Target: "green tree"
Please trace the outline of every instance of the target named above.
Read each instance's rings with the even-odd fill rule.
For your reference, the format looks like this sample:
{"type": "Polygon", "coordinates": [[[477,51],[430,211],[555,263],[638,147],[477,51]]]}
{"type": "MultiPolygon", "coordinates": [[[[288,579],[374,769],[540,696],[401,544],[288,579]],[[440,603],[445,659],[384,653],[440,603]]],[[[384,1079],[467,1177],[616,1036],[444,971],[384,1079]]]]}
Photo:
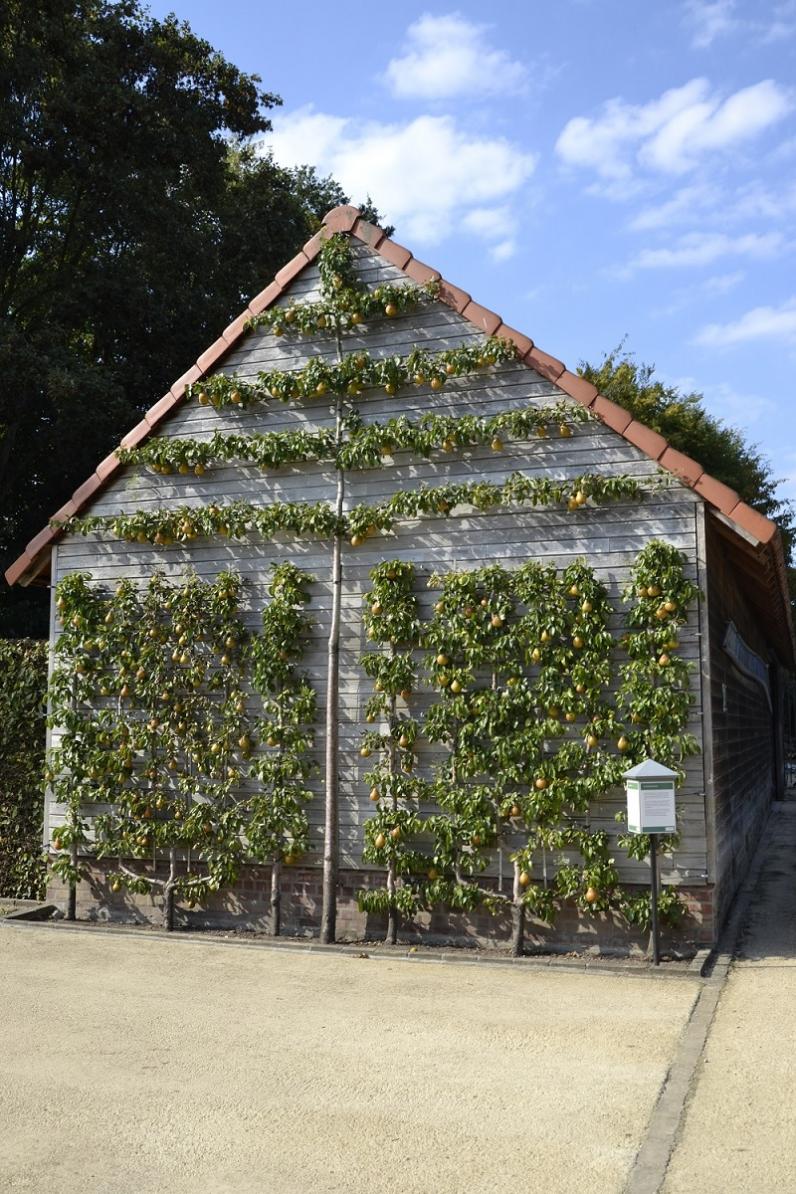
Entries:
{"type": "MultiPolygon", "coordinates": [[[[5,566],[159,396],[314,231],[323,212],[346,198],[332,179],[320,180],[311,169],[285,170],[247,146],[248,139],[269,129],[268,111],[280,102],[174,17],[156,21],[134,0],[5,0],[0,19],[0,370],[5,381],[0,394],[0,565],[5,566]]],[[[4,634],[45,633],[45,604],[40,593],[6,589],[0,597],[0,628],[4,634]]]]}
{"type": "Polygon", "coordinates": [[[791,504],[776,497],[778,481],[772,473],[770,464],[755,445],[748,444],[740,432],[705,410],[703,395],[697,392],[683,393],[675,386],[666,384],[655,376],[655,365],[640,363],[620,345],[605,356],[598,366],[581,361],[579,372],[590,381],[607,397],[630,412],[638,420],[665,437],[674,448],[694,458],[712,475],[738,492],[741,498],[763,514],[777,521],[782,530],[788,557],[792,557],[795,529],[791,504]]]}
{"type": "Polygon", "coordinates": [[[38,641],[5,642],[0,639],[0,895],[35,899],[43,893],[44,869],[42,858],[42,831],[44,751],[44,736],[46,713],[47,643],[38,641]]]}

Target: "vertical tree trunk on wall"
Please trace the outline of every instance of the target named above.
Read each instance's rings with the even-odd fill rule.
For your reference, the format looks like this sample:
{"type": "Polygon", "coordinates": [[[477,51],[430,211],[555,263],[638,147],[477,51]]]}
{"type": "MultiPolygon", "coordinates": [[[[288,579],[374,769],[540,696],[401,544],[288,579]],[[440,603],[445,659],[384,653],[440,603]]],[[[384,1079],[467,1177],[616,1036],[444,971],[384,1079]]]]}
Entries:
{"type": "MultiPolygon", "coordinates": [[[[388,910],[388,922],[386,938],[386,943],[390,945],[396,945],[398,936],[398,912],[395,901],[396,883],[396,870],[395,861],[391,859],[388,866],[387,887],[389,901],[388,910]]],[[[390,733],[389,760],[389,770],[392,778],[396,769],[396,754],[394,738],[396,711],[396,699],[394,693],[390,697],[389,723],[390,733]]],[[[398,799],[392,784],[392,802],[393,812],[397,811],[398,799]]],[[[395,656],[395,650],[391,647],[391,656],[395,656]]]]}
{"type": "Polygon", "coordinates": [[[275,856],[272,864],[271,873],[270,900],[270,931],[272,936],[279,937],[281,930],[281,890],[280,886],[281,872],[281,861],[275,856]]]}
{"type": "MultiPolygon", "coordinates": [[[[332,600],[327,658],[326,712],[325,727],[325,817],[320,941],[326,945],[334,942],[336,934],[336,894],[339,846],[338,837],[339,664],[339,651],[342,575],[342,533],[341,528],[344,498],[344,474],[338,463],[335,507],[338,523],[332,546],[331,573],[332,600]]],[[[342,398],[338,395],[335,408],[336,420],[336,445],[338,449],[342,439],[343,419],[342,398]]],[[[342,355],[338,342],[338,356],[342,355]]]]}
{"type": "MultiPolygon", "coordinates": [[[[69,884],[69,888],[67,910],[67,920],[72,921],[76,921],[76,897],[77,885],[73,878],[69,884]]],[[[78,863],[78,853],[77,842],[73,840],[70,850],[71,863],[74,871],[76,871],[78,863]]]]}
{"type": "Polygon", "coordinates": [[[522,887],[519,880],[520,874],[519,863],[515,862],[514,867],[513,899],[512,906],[512,932],[510,946],[511,955],[515,957],[522,956],[524,945],[524,934],[525,908],[522,899],[522,887]]]}
{"type": "Polygon", "coordinates": [[[175,912],[176,851],[172,846],[169,852],[169,875],[164,886],[163,905],[163,926],[165,930],[170,932],[174,930],[175,912]]]}

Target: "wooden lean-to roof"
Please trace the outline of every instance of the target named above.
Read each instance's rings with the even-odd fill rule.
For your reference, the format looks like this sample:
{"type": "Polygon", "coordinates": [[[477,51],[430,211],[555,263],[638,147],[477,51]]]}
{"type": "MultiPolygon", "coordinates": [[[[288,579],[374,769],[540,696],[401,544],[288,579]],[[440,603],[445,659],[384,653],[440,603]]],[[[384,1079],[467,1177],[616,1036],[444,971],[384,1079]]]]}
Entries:
{"type": "MultiPolygon", "coordinates": [[[[421,284],[434,279],[440,283],[439,298],[484,333],[512,340],[523,362],[600,418],[603,422],[702,497],[722,530],[731,540],[742,567],[761,595],[769,635],[789,663],[794,658],[794,635],[783,547],[778,525],[747,505],[734,491],[708,474],[699,463],[670,446],[664,437],[632,418],[626,410],[600,394],[595,386],[534,344],[531,338],[505,324],[499,315],[475,302],[469,294],[441,277],[439,272],[414,257],[411,251],[387,237],[381,229],[363,219],[358,209],[344,204],[327,213],[323,227],[276,275],[274,279],[223,332],[121,441],[121,447],[134,448],[147,439],[184,399],[188,386],[212,372],[245,334],[247,321],[273,304],[319,252],[328,233],[348,233],[403,272],[409,280],[421,284]]],[[[8,584],[45,583],[49,575],[50,548],[63,531],[56,525],[49,525],[31,540],[20,557],[5,571],[8,584]]],[[[113,451],[53,516],[52,524],[64,523],[84,510],[123,466],[113,451]]]]}

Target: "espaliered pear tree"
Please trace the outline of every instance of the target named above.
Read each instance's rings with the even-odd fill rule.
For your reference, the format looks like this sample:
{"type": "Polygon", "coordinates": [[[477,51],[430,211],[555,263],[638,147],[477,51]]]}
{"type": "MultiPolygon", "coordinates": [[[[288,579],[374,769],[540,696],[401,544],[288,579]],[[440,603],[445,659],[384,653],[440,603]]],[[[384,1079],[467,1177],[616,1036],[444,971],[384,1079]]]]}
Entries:
{"type": "Polygon", "coordinates": [[[408,843],[421,828],[417,805],[424,786],[415,779],[415,754],[418,723],[408,710],[417,682],[413,651],[420,634],[412,563],[392,559],[376,566],[370,573],[372,587],[365,597],[364,621],[368,639],[384,649],[365,652],[362,658],[363,671],[372,679],[375,691],[366,708],[366,723],[381,722],[380,729],[366,732],[359,755],[367,759],[375,753],[378,761],[366,777],[376,809],[365,828],[364,860],[386,867],[386,889],[360,891],[358,900],[361,910],[387,913],[387,944],[396,944],[401,913],[410,920],[419,907],[416,887],[408,880],[429,865],[424,856],[408,843]]]}
{"type": "Polygon", "coordinates": [[[271,599],[263,611],[261,632],[252,643],[252,682],[263,704],[259,732],[264,749],[254,761],[250,772],[260,782],[248,801],[246,836],[251,857],[271,865],[271,933],[280,935],[281,903],[280,882],[282,863],[294,863],[307,851],[309,827],[306,804],[313,796],[306,783],[314,767],[310,752],[313,746],[316,696],[305,675],[295,669],[304,651],[311,623],[303,611],[309,597],[306,586],[311,579],[289,561],[274,566],[269,592],[271,599]]]}
{"type": "Polygon", "coordinates": [[[57,856],[52,868],[70,883],[69,916],[74,917],[74,889],[85,868],[78,855],[91,849],[96,857],[117,859],[109,877],[113,891],[160,892],[165,928],[173,929],[176,897],[183,894],[191,904],[235,879],[243,857],[241,779],[252,747],[242,683],[247,638],[238,612],[239,578],[224,572],[211,585],[193,576],[177,586],[156,573],[143,593],[123,581],[111,595],[92,587],[82,573],[69,576],[58,585],[57,605],[64,627],[59,639],[51,691],[52,719],[61,734],[49,760],[49,779],[57,799],[66,806],[66,824],[53,832],[57,856]]]}
{"type": "MultiPolygon", "coordinates": [[[[276,337],[305,338],[312,351],[300,368],[266,370],[250,380],[220,373],[194,384],[190,392],[195,402],[213,409],[242,410],[285,402],[331,409],[331,426],[252,434],[219,432],[208,440],[156,438],[121,455],[124,460],[149,466],[155,473],[190,472],[200,476],[222,462],[247,460],[266,470],[315,461],[334,473],[334,492],[326,502],[202,503],[74,519],[69,528],[83,533],[108,532],[127,540],[165,547],[207,537],[242,538],[250,534],[283,535],[290,540],[325,537],[329,542],[331,604],[327,646],[325,729],[325,826],[321,939],[327,943],[335,938],[338,854],[339,672],[341,597],[344,557],[372,536],[391,531],[401,520],[445,516],[467,507],[482,513],[499,507],[558,506],[576,511],[589,504],[639,496],[644,486],[636,477],[591,473],[565,479],[515,472],[497,484],[475,477],[467,482],[407,485],[380,502],[346,507],[346,478],[351,471],[374,468],[400,450],[427,459],[445,459],[475,445],[487,445],[500,454],[507,438],[570,437],[589,415],[573,403],[532,403],[485,418],[451,411],[364,424],[357,399],[375,388],[392,398],[410,387],[421,395],[437,394],[456,378],[514,361],[516,349],[508,339],[478,337],[442,352],[430,352],[417,343],[404,355],[383,355],[350,345],[351,337],[379,331],[380,325],[439,298],[437,282],[419,286],[404,281],[367,287],[360,279],[348,236],[336,234],[327,238],[318,256],[319,284],[318,297],[306,302],[286,300],[250,321],[276,337]]],[[[400,882],[397,858],[387,910],[395,913],[408,885],[400,882]]],[[[411,816],[398,795],[397,815],[411,816]]],[[[393,714],[383,709],[389,727],[393,714]]]]}

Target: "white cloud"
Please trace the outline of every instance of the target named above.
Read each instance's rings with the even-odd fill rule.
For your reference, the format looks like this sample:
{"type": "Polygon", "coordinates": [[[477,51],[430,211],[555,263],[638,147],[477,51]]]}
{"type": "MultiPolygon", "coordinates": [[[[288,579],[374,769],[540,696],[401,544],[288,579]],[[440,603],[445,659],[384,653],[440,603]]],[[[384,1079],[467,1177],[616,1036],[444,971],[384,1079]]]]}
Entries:
{"type": "Polygon", "coordinates": [[[632,105],[619,98],[608,100],[596,117],[579,116],[571,119],[563,129],[556,143],[556,153],[567,165],[593,168],[602,177],[615,180],[632,178],[634,170],[640,165],[657,172],[682,173],[694,167],[708,154],[730,149],[758,135],[784,117],[793,107],[793,96],[773,80],[765,80],[736,92],[725,99],[712,91],[707,79],[697,78],[643,105],[632,105]]]}
{"type": "Polygon", "coordinates": [[[722,233],[698,233],[694,232],[681,237],[674,246],[642,250],[630,264],[630,268],[646,269],[705,266],[727,256],[739,256],[757,258],[771,257],[782,246],[782,237],[777,233],[753,233],[735,238],[722,233]]]}
{"type": "Polygon", "coordinates": [[[490,257],[497,263],[510,259],[517,251],[517,245],[515,241],[509,238],[501,241],[490,249],[490,257]]]}
{"type": "Polygon", "coordinates": [[[740,24],[735,14],[735,0],[688,0],[685,6],[685,23],[692,28],[692,46],[696,48],[707,48],[718,37],[734,31],[740,24]]]}
{"type": "Polygon", "coordinates": [[[424,14],[408,28],[404,54],[389,61],[384,79],[395,97],[415,99],[439,99],[465,94],[506,94],[521,91],[525,87],[527,75],[526,66],[512,58],[506,51],[491,48],[485,40],[486,26],[471,22],[457,12],[444,15],[424,14]]]}
{"type": "Polygon", "coordinates": [[[692,47],[696,49],[707,49],[720,37],[736,33],[763,45],[783,40],[793,36],[796,29],[796,1],[786,0],[769,6],[769,11],[763,16],[752,17],[739,14],[736,0],[686,0],[684,8],[684,24],[692,30],[692,47]]]}
{"type": "Polygon", "coordinates": [[[674,224],[693,220],[695,211],[713,206],[720,197],[720,193],[707,184],[698,184],[680,188],[669,199],[658,205],[643,209],[631,220],[629,227],[635,231],[648,231],[670,226],[674,224]]]}
{"type": "Polygon", "coordinates": [[[390,221],[400,226],[399,235],[409,240],[431,244],[441,241],[458,222],[484,238],[489,219],[495,220],[494,238],[507,239],[515,224],[505,204],[520,191],[535,168],[536,157],[504,138],[475,135],[461,128],[451,116],[421,116],[407,123],[384,124],[332,116],[316,111],[309,105],[274,121],[274,129],[266,142],[273,150],[276,160],[287,167],[311,162],[322,174],[330,173],[357,202],[368,194],[390,221]]]}
{"type": "Polygon", "coordinates": [[[724,324],[712,323],[701,329],[694,338],[694,343],[710,347],[722,347],[747,342],[771,339],[781,341],[796,342],[796,296],[778,307],[766,306],[759,306],[747,312],[735,321],[724,324]]]}

